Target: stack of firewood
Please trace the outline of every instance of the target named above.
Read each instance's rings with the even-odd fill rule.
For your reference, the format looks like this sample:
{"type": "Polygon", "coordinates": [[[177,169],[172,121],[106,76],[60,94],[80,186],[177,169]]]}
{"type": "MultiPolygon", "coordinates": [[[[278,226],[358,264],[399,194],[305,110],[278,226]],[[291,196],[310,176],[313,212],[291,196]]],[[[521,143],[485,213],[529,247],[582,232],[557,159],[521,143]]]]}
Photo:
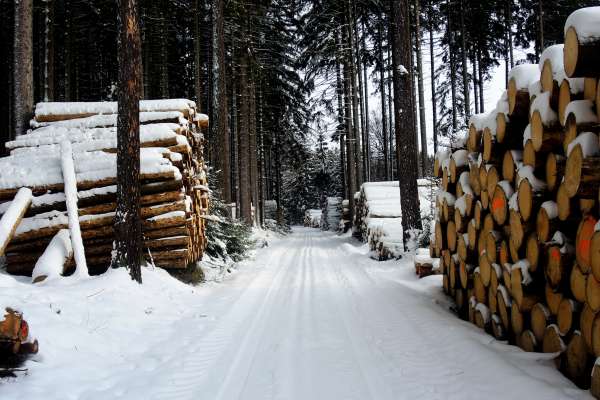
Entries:
{"type": "Polygon", "coordinates": [[[322,210],[322,214],[321,229],[326,230],[336,230],[338,229],[342,211],[342,199],[338,197],[327,197],[325,200],[323,209],[322,210]]]}
{"type": "Polygon", "coordinates": [[[525,350],[557,353],[556,366],[583,389],[592,386],[592,393],[600,398],[600,369],[595,361],[600,355],[600,233],[599,212],[600,166],[599,125],[600,105],[600,65],[600,6],[578,10],[568,18],[565,28],[565,44],[551,46],[543,52],[539,65],[519,65],[511,71],[508,89],[490,114],[472,116],[466,137],[436,155],[434,172],[442,181],[436,204],[437,218],[431,255],[441,258],[444,290],[455,299],[459,314],[498,338],[517,345],[525,350]]]}
{"type": "MultiPolygon", "coordinates": [[[[0,215],[6,213],[20,188],[30,188],[34,195],[16,223],[5,249],[7,271],[14,274],[30,275],[36,263],[54,237],[63,229],[69,228],[65,190],[64,170],[61,166],[61,145],[66,141],[71,143],[76,184],[79,221],[89,273],[104,272],[110,263],[114,237],[113,226],[116,207],[116,192],[117,104],[108,102],[96,103],[41,103],[37,105],[31,132],[5,144],[11,155],[0,159],[0,215]]],[[[165,268],[183,268],[201,258],[206,242],[204,217],[208,209],[208,192],[206,170],[203,160],[203,137],[200,130],[208,124],[208,117],[197,113],[193,102],[185,100],[140,101],[141,183],[141,214],[145,257],[156,265],[165,268]]],[[[64,274],[74,268],[73,258],[65,259],[64,274]]]]}

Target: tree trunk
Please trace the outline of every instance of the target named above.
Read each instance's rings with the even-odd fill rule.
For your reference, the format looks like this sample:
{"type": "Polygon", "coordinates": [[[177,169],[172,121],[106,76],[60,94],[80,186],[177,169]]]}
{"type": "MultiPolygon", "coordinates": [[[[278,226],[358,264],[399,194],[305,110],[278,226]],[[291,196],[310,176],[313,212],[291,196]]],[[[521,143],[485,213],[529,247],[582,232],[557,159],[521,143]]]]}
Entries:
{"type": "Polygon", "coordinates": [[[470,104],[468,72],[467,59],[466,34],[464,15],[466,11],[464,7],[464,0],[460,0],[460,16],[461,38],[462,66],[463,89],[464,97],[465,124],[468,124],[470,117],[470,104]]]}
{"type": "Polygon", "coordinates": [[[474,93],[474,97],[475,113],[477,114],[480,112],[479,109],[478,84],[476,60],[474,53],[475,52],[471,52],[471,58],[473,82],[474,93]]]}
{"type": "Polygon", "coordinates": [[[240,182],[239,188],[240,206],[240,217],[246,224],[251,225],[252,221],[251,205],[252,199],[251,180],[250,143],[251,139],[249,121],[250,104],[249,103],[249,69],[248,54],[245,41],[240,44],[239,57],[240,66],[239,72],[240,107],[239,112],[239,164],[238,171],[240,182]]]}
{"type": "Polygon", "coordinates": [[[12,102],[13,120],[12,124],[13,130],[10,134],[12,139],[16,136],[22,135],[26,133],[28,128],[28,124],[33,114],[34,100],[33,71],[33,0],[15,0],[14,17],[14,30],[13,73],[13,97],[12,102]]]}
{"type": "Polygon", "coordinates": [[[45,102],[54,101],[55,97],[54,72],[54,0],[47,0],[45,4],[44,15],[45,13],[45,35],[44,58],[44,91],[43,98],[45,102]]]}
{"type": "Polygon", "coordinates": [[[480,113],[486,112],[485,111],[484,95],[483,80],[483,74],[481,66],[481,50],[479,47],[477,50],[478,77],[479,91],[480,109],[480,113]]]}
{"type": "Polygon", "coordinates": [[[140,264],[142,253],[140,209],[139,201],[140,195],[140,149],[139,126],[139,105],[142,75],[141,66],[141,45],[138,16],[137,0],[119,0],[119,62],[118,113],[117,136],[117,209],[115,216],[115,251],[112,262],[112,267],[128,267],[133,280],[141,284],[142,280],[140,264]]]}
{"type": "Polygon", "coordinates": [[[213,81],[214,80],[212,101],[214,110],[212,123],[213,131],[212,137],[219,143],[219,162],[218,167],[220,170],[220,185],[222,200],[228,204],[232,202],[231,181],[231,168],[230,135],[228,118],[228,103],[226,77],[225,47],[224,38],[225,34],[224,29],[224,0],[213,0],[212,11],[213,9],[213,28],[212,39],[214,52],[212,69],[213,81]]]}
{"type": "Polygon", "coordinates": [[[342,41],[339,44],[339,48],[343,55],[343,69],[344,101],[345,128],[346,132],[346,151],[347,173],[347,181],[351,214],[354,215],[355,208],[354,199],[354,194],[357,190],[356,167],[356,161],[355,130],[353,126],[352,109],[351,75],[350,60],[347,50],[344,50],[342,46],[347,43],[348,29],[342,29],[343,33],[342,41]]]}
{"type": "Polygon", "coordinates": [[[540,0],[538,2],[538,6],[539,28],[539,54],[541,54],[545,48],[544,33],[544,11],[543,2],[544,1],[540,0]]]}
{"type": "Polygon", "coordinates": [[[450,65],[451,77],[450,75],[451,91],[452,117],[452,121],[453,133],[457,131],[457,114],[456,110],[457,106],[456,97],[456,85],[454,77],[456,76],[456,72],[454,54],[453,45],[454,41],[453,38],[454,36],[452,28],[452,13],[451,0],[448,0],[448,21],[447,25],[448,39],[448,46],[450,65]]]}
{"type": "Polygon", "coordinates": [[[412,80],[410,74],[402,73],[401,66],[410,65],[412,48],[410,30],[410,13],[408,0],[390,0],[391,14],[391,21],[390,28],[393,32],[392,57],[394,88],[394,104],[396,120],[396,140],[397,146],[396,159],[398,171],[402,168],[403,178],[400,183],[404,246],[406,251],[414,230],[422,230],[417,183],[417,164],[415,136],[412,131],[414,124],[414,110],[412,94],[412,80]]]}
{"type": "Polygon", "coordinates": [[[169,98],[169,86],[168,63],[168,33],[169,27],[166,20],[165,6],[164,2],[161,2],[161,6],[159,10],[159,20],[160,32],[158,33],[160,42],[160,97],[164,99],[169,98]]]}
{"type": "Polygon", "coordinates": [[[195,83],[194,87],[195,91],[195,99],[198,110],[202,110],[201,64],[201,49],[200,20],[201,7],[200,6],[200,0],[194,0],[194,30],[193,28],[194,36],[194,56],[195,60],[194,65],[194,75],[195,83]]]}
{"type": "Polygon", "coordinates": [[[386,96],[385,73],[385,67],[383,49],[383,19],[380,14],[378,27],[379,39],[377,42],[378,48],[380,68],[381,68],[380,75],[381,110],[382,114],[382,124],[383,146],[384,170],[384,178],[386,181],[390,180],[389,155],[389,145],[388,122],[387,113],[386,96]]]}
{"type": "Polygon", "coordinates": [[[363,179],[363,173],[362,148],[361,137],[362,133],[360,127],[359,104],[357,81],[357,71],[354,53],[355,46],[354,29],[353,31],[354,21],[352,11],[352,0],[349,0],[349,5],[347,15],[347,40],[346,44],[350,78],[349,82],[350,88],[352,109],[353,125],[353,142],[356,172],[355,173],[356,186],[357,190],[361,186],[363,179]]]}
{"type": "MultiPolygon", "coordinates": [[[[371,151],[370,144],[369,109],[369,84],[367,63],[363,62],[362,64],[364,88],[364,137],[365,139],[363,143],[365,156],[365,176],[367,181],[371,181],[371,151]]],[[[363,20],[362,27],[362,49],[364,53],[367,53],[366,40],[367,31],[363,20]]]]}
{"type": "MultiPolygon", "coordinates": [[[[340,168],[342,184],[346,199],[349,199],[349,194],[348,183],[345,165],[346,154],[345,147],[344,117],[343,96],[343,88],[341,74],[341,66],[339,54],[339,51],[336,51],[336,88],[338,123],[337,132],[339,140],[340,154],[340,168]]],[[[339,38],[339,34],[336,30],[336,44],[339,48],[340,39],[339,38]]]]}
{"type": "Polygon", "coordinates": [[[392,34],[392,30],[388,28],[388,47],[387,51],[388,55],[388,102],[389,134],[389,141],[390,146],[389,150],[390,164],[390,179],[394,181],[395,175],[394,176],[395,157],[395,128],[394,124],[393,97],[394,93],[392,89],[392,59],[391,52],[392,34]]]}
{"type": "MultiPolygon", "coordinates": [[[[415,20],[415,40],[417,64],[417,70],[418,78],[417,82],[418,86],[419,106],[420,137],[421,143],[421,159],[423,176],[427,176],[428,166],[428,157],[427,134],[425,110],[425,102],[423,80],[423,68],[422,64],[421,41],[420,16],[420,7],[419,0],[414,0],[415,12],[416,19],[415,20]]],[[[434,76],[432,73],[432,82],[434,76]]]]}
{"type": "Polygon", "coordinates": [[[435,61],[434,44],[433,31],[434,31],[432,19],[434,15],[432,6],[433,0],[429,0],[429,39],[430,61],[431,87],[432,108],[433,128],[433,132],[434,154],[437,153],[438,143],[437,115],[437,103],[435,85],[435,61]]]}
{"type": "Polygon", "coordinates": [[[248,89],[249,109],[249,113],[248,117],[249,121],[249,134],[250,184],[250,192],[252,204],[254,210],[253,223],[258,224],[260,219],[259,206],[259,189],[258,166],[258,150],[257,135],[256,112],[256,88],[255,77],[250,67],[249,74],[249,85],[248,89]]]}

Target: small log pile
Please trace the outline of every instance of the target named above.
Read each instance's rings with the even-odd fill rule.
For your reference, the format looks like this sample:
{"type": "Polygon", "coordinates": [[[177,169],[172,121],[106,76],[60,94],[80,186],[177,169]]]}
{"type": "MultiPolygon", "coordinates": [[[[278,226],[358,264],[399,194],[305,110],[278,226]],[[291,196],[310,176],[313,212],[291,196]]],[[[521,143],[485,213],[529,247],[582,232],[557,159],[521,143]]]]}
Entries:
{"type": "Polygon", "coordinates": [[[326,230],[336,230],[338,229],[342,212],[342,199],[338,197],[327,197],[322,211],[321,229],[326,230]]]}
{"type": "MultiPolygon", "coordinates": [[[[103,273],[110,264],[116,203],[117,103],[41,103],[37,105],[31,132],[5,144],[11,155],[0,159],[0,215],[7,214],[20,188],[28,188],[33,195],[22,215],[13,225],[13,233],[5,249],[7,271],[13,274],[31,275],[37,262],[57,235],[69,239],[62,230],[70,228],[69,217],[71,210],[78,217],[89,274],[103,273]],[[63,160],[69,160],[76,183],[72,185],[73,196],[69,196],[65,167],[63,160]],[[65,158],[65,143],[70,154],[65,158]],[[76,200],[73,204],[68,204],[69,197],[76,200]]],[[[205,247],[205,218],[208,208],[208,192],[206,170],[202,157],[204,140],[200,130],[208,125],[208,117],[197,113],[193,102],[186,100],[150,100],[140,102],[141,180],[141,214],[145,257],[156,265],[165,268],[183,268],[200,259],[205,247]]],[[[60,253],[64,259],[63,274],[69,274],[75,267],[74,257],[65,249],[64,240],[57,238],[49,252],[60,253]]]]}
{"type": "MultiPolygon", "coordinates": [[[[400,257],[404,250],[403,233],[401,219],[400,190],[398,181],[391,181],[387,182],[367,182],[362,185],[360,190],[355,197],[355,208],[353,233],[355,237],[369,244],[372,252],[372,258],[382,261],[400,257]]],[[[427,179],[418,179],[418,190],[421,209],[421,215],[424,221],[430,220],[431,211],[429,206],[431,202],[432,182],[427,179]]]]}
{"type": "Polygon", "coordinates": [[[428,249],[419,248],[421,249],[417,249],[416,254],[414,258],[415,268],[415,273],[419,278],[423,278],[438,273],[439,262],[439,258],[432,258],[428,249]]]}
{"type": "Polygon", "coordinates": [[[350,201],[346,199],[342,201],[341,208],[342,212],[341,213],[341,218],[339,222],[338,231],[345,233],[351,228],[352,222],[352,217],[350,207],[350,201]]]}
{"type": "Polygon", "coordinates": [[[321,228],[322,210],[318,209],[309,209],[305,211],[304,223],[303,221],[303,223],[305,227],[317,228],[321,228]]]}
{"type": "Polygon", "coordinates": [[[600,397],[600,356],[600,225],[599,221],[600,158],[599,143],[600,87],[597,83],[600,76],[600,7],[579,9],[568,18],[565,28],[565,43],[549,47],[543,52],[539,66],[521,65],[511,70],[509,87],[492,113],[472,117],[465,140],[436,155],[434,174],[441,178],[441,188],[436,200],[435,239],[430,249],[431,256],[440,257],[444,291],[454,298],[460,317],[469,320],[497,338],[519,346],[524,350],[556,353],[556,366],[581,388],[590,388],[596,399],[600,397]]]}
{"type": "Polygon", "coordinates": [[[36,354],[38,351],[38,343],[36,339],[32,339],[29,330],[29,326],[23,317],[22,313],[10,308],[5,308],[0,315],[0,360],[10,359],[12,356],[19,355],[36,354]]]}

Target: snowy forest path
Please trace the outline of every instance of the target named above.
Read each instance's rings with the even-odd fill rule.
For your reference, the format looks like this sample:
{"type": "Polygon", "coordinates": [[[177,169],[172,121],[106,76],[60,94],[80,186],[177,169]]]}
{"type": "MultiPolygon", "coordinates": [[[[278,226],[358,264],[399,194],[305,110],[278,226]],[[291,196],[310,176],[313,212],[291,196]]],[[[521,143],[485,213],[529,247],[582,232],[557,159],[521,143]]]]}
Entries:
{"type": "Polygon", "coordinates": [[[570,385],[553,368],[547,355],[529,354],[497,342],[468,324],[461,322],[445,308],[437,282],[424,289],[416,279],[409,261],[378,263],[366,257],[364,249],[351,239],[312,229],[297,228],[292,235],[259,252],[256,259],[233,282],[233,287],[223,288],[225,296],[216,296],[215,304],[205,304],[212,315],[222,315],[195,338],[186,338],[181,341],[184,350],[171,360],[177,367],[169,370],[156,384],[153,398],[168,399],[378,399],[443,399],[518,398],[525,386],[544,399],[587,398],[583,391],[566,389],[570,385]]]}

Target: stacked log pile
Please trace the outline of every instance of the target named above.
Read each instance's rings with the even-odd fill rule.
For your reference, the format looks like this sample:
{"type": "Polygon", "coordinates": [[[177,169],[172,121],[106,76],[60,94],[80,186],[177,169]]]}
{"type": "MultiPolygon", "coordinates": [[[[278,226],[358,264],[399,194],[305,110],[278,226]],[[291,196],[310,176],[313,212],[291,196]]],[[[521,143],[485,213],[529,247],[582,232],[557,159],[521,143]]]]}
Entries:
{"type": "MultiPolygon", "coordinates": [[[[354,236],[369,244],[372,252],[372,257],[381,261],[399,257],[404,252],[403,233],[401,219],[400,190],[398,181],[391,181],[387,182],[367,182],[362,185],[360,191],[355,195],[354,236]]],[[[424,221],[428,221],[431,213],[430,207],[431,201],[432,181],[425,179],[418,179],[418,188],[421,210],[421,215],[424,221]]]]}
{"type": "MultiPolygon", "coordinates": [[[[101,273],[109,266],[114,237],[113,224],[116,207],[116,117],[117,103],[41,103],[37,105],[31,132],[5,144],[11,155],[0,159],[0,215],[7,211],[20,188],[29,188],[34,195],[21,220],[17,223],[5,251],[7,271],[14,274],[31,275],[35,264],[53,239],[61,230],[69,228],[65,190],[64,169],[61,164],[61,144],[70,143],[76,181],[78,215],[89,273],[101,273]]],[[[141,180],[141,208],[143,239],[146,250],[145,257],[156,265],[165,268],[183,268],[201,258],[205,245],[205,218],[208,208],[208,192],[206,170],[202,156],[204,140],[200,130],[208,125],[207,117],[197,113],[193,102],[186,100],[152,100],[140,102],[141,180]]],[[[63,273],[67,273],[74,268],[73,257],[66,257],[63,273]]]]}
{"type": "Polygon", "coordinates": [[[346,199],[341,202],[341,218],[339,224],[338,231],[345,233],[351,228],[352,222],[352,217],[350,207],[350,201],[346,199]]]}
{"type": "Polygon", "coordinates": [[[306,227],[317,228],[321,228],[322,210],[318,209],[309,209],[305,211],[304,226],[306,227]]]}
{"type": "Polygon", "coordinates": [[[327,197],[322,211],[322,215],[321,228],[324,230],[336,230],[338,229],[342,212],[342,199],[338,197],[327,197]]]}
{"type": "Polygon", "coordinates": [[[599,143],[600,87],[597,83],[600,76],[600,7],[579,9],[568,18],[565,28],[565,44],[551,46],[543,52],[539,66],[521,65],[511,70],[509,87],[492,113],[472,117],[465,140],[436,155],[434,172],[442,181],[436,201],[435,239],[431,247],[431,255],[441,258],[444,291],[454,298],[459,315],[501,340],[507,340],[525,350],[557,353],[556,366],[582,389],[591,387],[593,395],[600,399],[600,366],[598,361],[600,356],[600,225],[599,221],[600,158],[599,143]]]}

